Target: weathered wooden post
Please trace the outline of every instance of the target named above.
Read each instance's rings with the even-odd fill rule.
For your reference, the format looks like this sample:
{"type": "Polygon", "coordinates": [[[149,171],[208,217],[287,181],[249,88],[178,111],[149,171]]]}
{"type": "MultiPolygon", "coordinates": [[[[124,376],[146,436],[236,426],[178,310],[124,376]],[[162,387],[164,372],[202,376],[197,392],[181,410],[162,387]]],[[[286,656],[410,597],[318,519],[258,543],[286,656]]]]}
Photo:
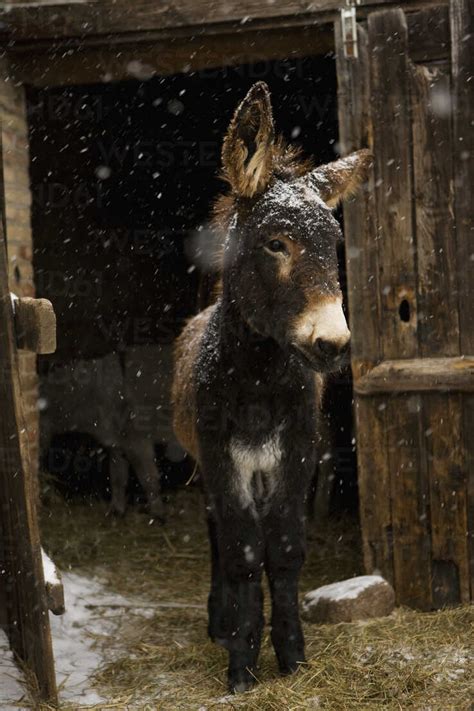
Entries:
{"type": "MultiPolygon", "coordinates": [[[[35,488],[30,467],[27,436],[22,412],[14,316],[8,285],[7,259],[2,220],[0,219],[0,499],[0,623],[6,630],[12,649],[37,679],[39,698],[55,703],[57,698],[47,601],[37,518],[35,488]]],[[[44,352],[51,352],[55,346],[55,331],[54,314],[48,301],[31,299],[18,302],[17,311],[18,339],[22,345],[44,352]]]]}
{"type": "Polygon", "coordinates": [[[366,570],[378,569],[394,584],[398,602],[426,610],[474,598],[473,521],[474,361],[474,261],[473,211],[471,193],[473,162],[472,106],[474,93],[472,53],[469,48],[473,20],[466,0],[452,0],[449,7],[429,7],[407,16],[400,8],[370,13],[366,22],[358,24],[358,57],[348,56],[339,30],[337,34],[340,126],[344,153],[369,145],[374,153],[373,181],[366,198],[345,206],[345,228],[352,338],[352,356],[358,437],[359,492],[366,570]]]}

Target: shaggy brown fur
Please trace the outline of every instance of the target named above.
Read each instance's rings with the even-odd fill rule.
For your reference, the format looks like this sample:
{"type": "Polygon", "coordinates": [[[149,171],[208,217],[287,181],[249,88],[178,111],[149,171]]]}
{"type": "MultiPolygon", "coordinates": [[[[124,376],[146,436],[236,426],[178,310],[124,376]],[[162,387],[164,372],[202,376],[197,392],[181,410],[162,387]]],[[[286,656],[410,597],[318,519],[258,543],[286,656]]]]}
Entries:
{"type": "Polygon", "coordinates": [[[304,526],[306,493],[316,468],[321,398],[325,374],[341,368],[347,361],[350,334],[342,307],[342,296],[338,280],[337,244],[342,232],[329,207],[354,189],[365,173],[370,157],[363,151],[319,169],[302,160],[298,151],[275,139],[268,87],[259,81],[237,108],[223,144],[223,173],[231,188],[230,194],[216,201],[213,226],[223,246],[221,298],[188,323],[176,344],[173,396],[175,434],[199,465],[206,497],[212,558],[211,587],[208,604],[210,637],[229,652],[228,681],[230,691],[243,692],[253,684],[264,625],[262,579],[264,569],[269,579],[272,602],[271,636],[282,675],[294,672],[304,660],[304,639],[298,612],[298,581],[305,550],[304,526]]]}
{"type": "MultiPolygon", "coordinates": [[[[195,317],[191,319],[175,343],[175,360],[176,366],[172,390],[173,411],[174,415],[173,426],[179,441],[199,465],[199,451],[196,430],[195,400],[193,370],[196,355],[199,351],[201,339],[214,309],[214,301],[221,295],[222,283],[220,277],[214,285],[211,296],[212,304],[195,317]]],[[[273,178],[289,181],[299,178],[306,174],[314,167],[311,159],[303,157],[301,148],[287,145],[282,136],[278,136],[273,149],[273,178]]],[[[237,206],[238,196],[231,190],[217,198],[212,211],[211,225],[216,238],[216,244],[213,250],[213,259],[216,271],[221,273],[224,242],[230,220],[237,206]]],[[[319,404],[322,397],[324,380],[320,374],[315,374],[316,399],[319,404]]],[[[223,180],[230,180],[223,174],[223,180]]]]}
{"type": "Polygon", "coordinates": [[[198,442],[196,430],[196,411],[193,370],[195,365],[196,355],[199,351],[201,339],[215,307],[213,304],[191,319],[175,343],[175,369],[172,387],[173,417],[173,425],[176,436],[182,445],[198,464],[200,459],[198,442]]]}

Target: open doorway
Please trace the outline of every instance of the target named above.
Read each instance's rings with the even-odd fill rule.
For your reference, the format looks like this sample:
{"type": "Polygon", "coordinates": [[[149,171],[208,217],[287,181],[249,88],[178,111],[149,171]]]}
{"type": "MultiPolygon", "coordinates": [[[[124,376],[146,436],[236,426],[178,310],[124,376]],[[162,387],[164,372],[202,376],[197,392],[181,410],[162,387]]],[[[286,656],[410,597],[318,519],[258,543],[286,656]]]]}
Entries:
{"type": "MultiPolygon", "coordinates": [[[[52,300],[58,317],[58,350],[40,364],[40,377],[46,378],[50,369],[77,359],[100,359],[116,352],[122,360],[127,349],[152,345],[170,346],[186,319],[197,310],[199,285],[206,268],[206,260],[193,249],[196,234],[206,226],[214,199],[224,187],[219,177],[221,141],[236,105],[255,81],[264,78],[271,91],[277,130],[322,164],[336,158],[338,145],[336,69],[333,55],[256,63],[148,79],[49,89],[31,89],[28,94],[33,202],[34,264],[38,295],[52,300]]],[[[334,485],[330,486],[329,510],[356,509],[356,465],[352,437],[351,386],[348,374],[331,380],[326,396],[333,418],[331,424],[334,485]]],[[[61,433],[48,463],[65,494],[107,494],[108,459],[100,444],[77,433],[61,433]]],[[[166,483],[181,483],[189,477],[189,463],[177,457],[173,463],[162,449],[158,452],[166,483]]],[[[344,256],[341,250],[341,282],[345,283],[344,256]]]]}

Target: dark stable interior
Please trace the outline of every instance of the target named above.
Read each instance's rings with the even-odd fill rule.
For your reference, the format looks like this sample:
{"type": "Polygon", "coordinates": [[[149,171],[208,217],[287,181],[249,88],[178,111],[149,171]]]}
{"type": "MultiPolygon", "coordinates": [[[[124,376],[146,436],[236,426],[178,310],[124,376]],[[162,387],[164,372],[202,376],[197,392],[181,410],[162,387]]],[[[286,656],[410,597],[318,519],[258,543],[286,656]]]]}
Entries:
{"type": "MultiPolygon", "coordinates": [[[[196,234],[206,226],[214,198],[224,186],[218,176],[222,138],[236,106],[253,83],[263,78],[270,87],[277,130],[322,163],[337,157],[338,126],[335,64],[333,55],[241,65],[160,78],[49,89],[30,89],[28,94],[33,202],[34,261],[37,295],[52,300],[58,317],[58,353],[40,359],[40,373],[53,361],[98,357],[132,344],[171,342],[185,321],[197,309],[198,289],[204,260],[194,250],[196,234]]],[[[332,412],[333,448],[336,478],[331,500],[331,511],[357,508],[355,452],[352,442],[352,389],[348,373],[333,379],[326,395],[326,408],[332,412]]],[[[53,449],[69,451],[55,471],[54,456],[47,464],[67,496],[107,495],[107,456],[90,437],[70,433],[60,437],[53,449]]],[[[166,485],[178,485],[189,476],[189,463],[178,465],[161,460],[166,485]]],[[[341,250],[341,280],[344,286],[345,275],[341,250]]]]}

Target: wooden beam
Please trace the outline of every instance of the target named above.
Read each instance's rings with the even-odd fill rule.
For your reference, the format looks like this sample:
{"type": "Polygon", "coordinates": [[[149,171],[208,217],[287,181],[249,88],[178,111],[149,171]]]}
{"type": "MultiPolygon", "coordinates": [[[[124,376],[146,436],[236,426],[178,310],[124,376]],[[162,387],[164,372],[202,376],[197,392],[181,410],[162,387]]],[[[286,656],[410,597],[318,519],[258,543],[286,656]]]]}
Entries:
{"type": "Polygon", "coordinates": [[[185,39],[179,37],[151,42],[142,38],[128,43],[92,45],[71,48],[65,51],[63,46],[35,52],[23,50],[10,53],[10,67],[15,81],[41,86],[52,86],[95,83],[135,79],[144,80],[158,75],[163,76],[184,72],[202,72],[205,77],[215,68],[257,62],[267,62],[278,59],[293,59],[315,55],[323,55],[333,50],[333,31],[328,25],[290,28],[285,31],[272,29],[265,32],[264,42],[260,32],[252,31],[199,36],[185,39]]]}
{"type": "Polygon", "coordinates": [[[465,357],[428,358],[385,361],[355,381],[354,386],[355,391],[361,395],[370,395],[384,393],[395,393],[425,391],[451,391],[474,392],[474,356],[463,356],[465,357]]]}
{"type": "Polygon", "coordinates": [[[55,352],[56,348],[56,319],[53,307],[50,301],[46,299],[37,299],[29,297],[24,297],[15,300],[15,330],[18,349],[27,350],[39,354],[50,354],[55,352]]]}
{"type": "MultiPolygon", "coordinates": [[[[133,3],[123,0],[95,0],[95,2],[34,3],[10,4],[0,13],[0,20],[9,39],[18,42],[47,39],[78,38],[83,42],[90,37],[136,32],[183,30],[189,35],[205,33],[209,31],[238,30],[241,26],[258,27],[264,22],[271,22],[274,28],[278,22],[281,26],[293,26],[296,20],[305,25],[321,22],[332,21],[339,15],[341,0],[319,0],[315,2],[303,2],[299,0],[280,0],[276,2],[264,2],[258,0],[168,0],[161,2],[154,0],[137,0],[133,3]]],[[[357,11],[364,13],[372,9],[389,5],[392,0],[360,0],[357,11]]],[[[406,0],[400,4],[405,8],[414,10],[433,3],[427,0],[406,0]]]]}

